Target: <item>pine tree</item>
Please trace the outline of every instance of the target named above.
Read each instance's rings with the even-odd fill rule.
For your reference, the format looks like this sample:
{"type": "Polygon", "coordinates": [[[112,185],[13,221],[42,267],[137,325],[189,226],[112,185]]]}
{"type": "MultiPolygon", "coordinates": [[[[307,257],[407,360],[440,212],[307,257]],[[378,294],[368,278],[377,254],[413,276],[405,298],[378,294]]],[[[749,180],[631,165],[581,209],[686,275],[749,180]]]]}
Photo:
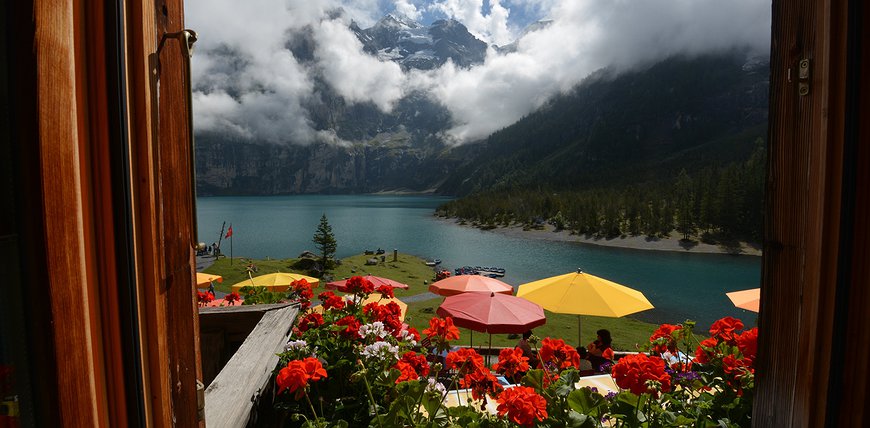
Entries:
{"type": "Polygon", "coordinates": [[[323,214],[320,220],[320,222],[313,237],[313,241],[316,245],[321,255],[322,273],[326,273],[331,267],[332,263],[332,259],[335,255],[337,248],[337,244],[331,227],[325,214],[323,214]]]}
{"type": "Polygon", "coordinates": [[[695,222],[694,211],[695,199],[692,187],[692,181],[684,169],[682,169],[676,181],[675,186],[677,214],[677,230],[682,236],[682,240],[688,240],[695,230],[695,222]]]}

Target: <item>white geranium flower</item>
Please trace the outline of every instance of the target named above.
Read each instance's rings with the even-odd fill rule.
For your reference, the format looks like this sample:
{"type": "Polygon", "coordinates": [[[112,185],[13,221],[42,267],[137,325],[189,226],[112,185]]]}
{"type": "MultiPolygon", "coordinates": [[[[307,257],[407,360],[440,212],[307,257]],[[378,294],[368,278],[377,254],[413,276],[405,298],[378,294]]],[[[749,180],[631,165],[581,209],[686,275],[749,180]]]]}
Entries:
{"type": "Polygon", "coordinates": [[[364,348],[361,354],[367,358],[388,359],[399,360],[398,351],[399,351],[398,347],[383,341],[378,341],[364,348]]]}
{"type": "Polygon", "coordinates": [[[446,388],[439,382],[432,378],[428,378],[428,383],[426,387],[426,392],[438,396],[442,396],[446,394],[446,388]]]}
{"type": "Polygon", "coordinates": [[[378,339],[383,339],[387,334],[383,323],[379,321],[375,321],[374,323],[368,324],[363,325],[359,328],[358,333],[362,338],[374,337],[378,339]]]}
{"type": "Polygon", "coordinates": [[[284,352],[291,351],[302,351],[307,349],[307,345],[306,341],[302,340],[297,340],[295,341],[291,341],[286,344],[284,348],[284,352]]]}
{"type": "Polygon", "coordinates": [[[415,347],[417,344],[416,340],[415,340],[413,335],[406,329],[402,329],[399,334],[400,341],[401,340],[407,342],[411,347],[415,347]]]}

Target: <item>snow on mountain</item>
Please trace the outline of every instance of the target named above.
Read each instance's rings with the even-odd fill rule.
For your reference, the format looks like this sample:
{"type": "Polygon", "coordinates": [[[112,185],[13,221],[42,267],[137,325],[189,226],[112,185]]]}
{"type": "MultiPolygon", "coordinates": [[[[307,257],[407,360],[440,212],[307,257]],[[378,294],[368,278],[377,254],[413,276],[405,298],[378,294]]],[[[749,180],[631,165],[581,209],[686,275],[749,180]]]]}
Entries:
{"type": "Polygon", "coordinates": [[[439,20],[428,26],[418,23],[403,15],[394,13],[387,15],[370,28],[362,29],[352,25],[352,29],[363,44],[366,51],[384,61],[395,61],[407,69],[433,69],[441,66],[449,60],[462,67],[469,67],[483,62],[486,55],[487,44],[473,36],[464,25],[454,20],[439,20]]]}

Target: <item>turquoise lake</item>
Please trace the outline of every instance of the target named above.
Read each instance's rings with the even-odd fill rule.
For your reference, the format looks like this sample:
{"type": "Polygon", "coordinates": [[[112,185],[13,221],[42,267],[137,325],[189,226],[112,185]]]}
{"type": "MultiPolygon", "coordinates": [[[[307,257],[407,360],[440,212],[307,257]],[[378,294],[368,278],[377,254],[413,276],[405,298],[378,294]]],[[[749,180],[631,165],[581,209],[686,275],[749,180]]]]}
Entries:
{"type": "MultiPolygon", "coordinates": [[[[760,282],[761,257],[618,249],[585,244],[552,242],[539,239],[509,237],[494,231],[483,231],[438,219],[433,215],[435,207],[450,199],[433,196],[355,195],[306,195],[302,196],[239,197],[202,197],[197,199],[199,240],[210,244],[217,241],[223,221],[233,226],[233,253],[235,257],[267,258],[295,258],[304,250],[316,251],[311,240],[322,214],[327,215],[338,243],[338,257],[360,254],[366,249],[397,250],[425,258],[440,258],[444,267],[451,269],[465,265],[504,267],[507,271],[503,281],[515,285],[579,269],[642,291],[656,308],[631,316],[644,321],[676,323],[689,319],[697,320],[700,329],[706,329],[713,321],[724,316],[735,316],[751,326],[756,323],[756,314],[734,307],[725,295],[726,292],[758,287],[760,282]]],[[[221,246],[224,253],[229,255],[230,245],[225,241],[221,246]]]]}

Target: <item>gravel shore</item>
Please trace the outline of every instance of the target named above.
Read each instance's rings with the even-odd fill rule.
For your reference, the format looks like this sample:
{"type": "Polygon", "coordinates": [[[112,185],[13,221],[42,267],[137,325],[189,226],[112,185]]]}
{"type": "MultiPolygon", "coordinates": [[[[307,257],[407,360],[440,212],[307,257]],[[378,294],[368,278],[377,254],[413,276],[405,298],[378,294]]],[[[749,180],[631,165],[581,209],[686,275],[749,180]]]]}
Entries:
{"type": "MultiPolygon", "coordinates": [[[[546,225],[542,230],[525,230],[520,226],[499,227],[488,231],[494,233],[500,233],[511,237],[538,239],[561,242],[574,242],[593,245],[644,250],[681,252],[698,253],[727,254],[761,256],[763,251],[759,245],[739,241],[739,245],[731,246],[706,244],[698,241],[692,242],[681,241],[679,237],[659,238],[649,238],[645,236],[639,236],[607,239],[581,235],[573,235],[567,231],[556,232],[551,225],[546,225]]],[[[442,219],[442,221],[456,222],[455,219],[442,219]]]]}

